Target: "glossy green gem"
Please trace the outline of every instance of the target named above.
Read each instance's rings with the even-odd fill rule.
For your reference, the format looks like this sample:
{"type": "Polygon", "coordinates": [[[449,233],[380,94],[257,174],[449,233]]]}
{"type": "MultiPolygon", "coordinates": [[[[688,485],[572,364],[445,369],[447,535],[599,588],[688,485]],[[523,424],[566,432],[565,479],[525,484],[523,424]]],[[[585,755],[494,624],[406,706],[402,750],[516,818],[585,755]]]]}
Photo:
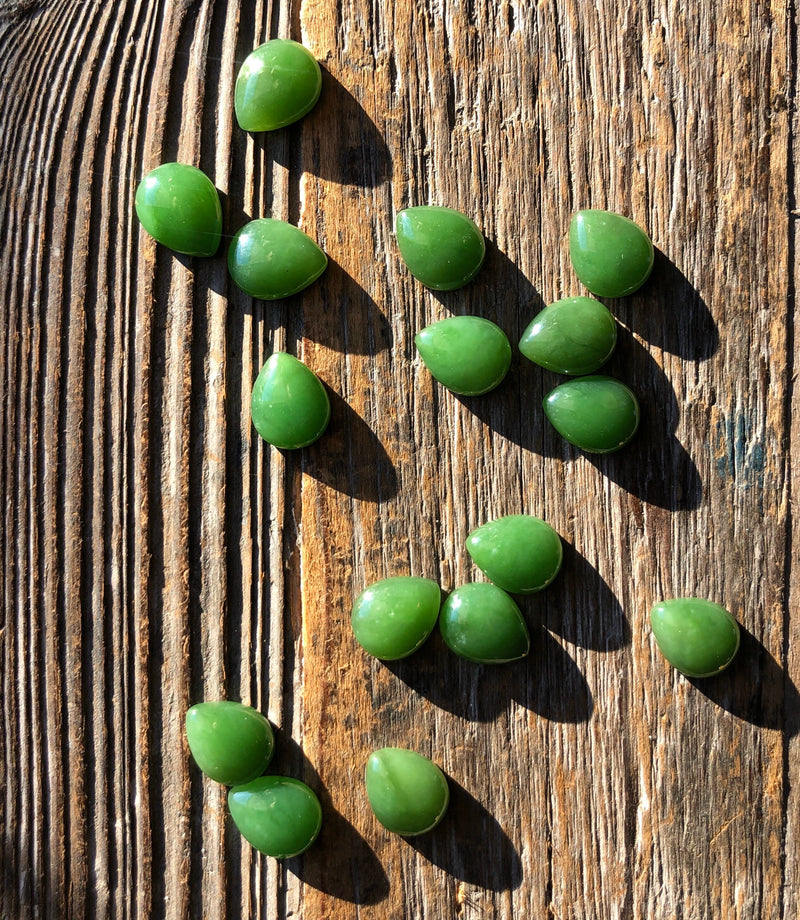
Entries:
{"type": "Polygon", "coordinates": [[[735,656],[740,644],[740,631],[738,623],[730,613],[718,604],[700,598],[680,598],[660,602],[651,609],[650,618],[654,635],[661,651],[670,664],[687,676],[694,677],[708,677],[717,674],[729,665],[735,656]]]}
{"type": "Polygon", "coordinates": [[[219,247],[222,228],[222,211],[217,190],[209,178],[196,167],[178,163],[166,163],[149,172],[138,185],[135,198],[135,209],[139,220],[146,231],[160,243],[179,253],[201,256],[213,256],[219,247]]]}
{"type": "Polygon", "coordinates": [[[476,316],[458,316],[448,318],[425,327],[415,338],[415,344],[425,364],[436,380],[455,393],[469,396],[483,394],[497,386],[506,375],[511,361],[511,346],[504,332],[492,322],[476,316]]]}
{"type": "Polygon", "coordinates": [[[236,785],[248,782],[262,774],[271,760],[274,747],[274,736],[269,721],[255,709],[235,701],[213,701],[196,704],[186,713],[186,731],[188,744],[193,757],[201,771],[217,782],[227,785],[236,785]]]}
{"type": "Polygon", "coordinates": [[[499,664],[519,659],[527,655],[530,647],[529,633],[519,608],[505,591],[490,583],[472,583],[461,586],[451,593],[443,605],[439,619],[440,630],[445,642],[453,652],[474,662],[488,664],[499,664]]]}
{"type": "Polygon", "coordinates": [[[394,660],[406,657],[418,649],[430,634],[436,623],[441,603],[441,590],[436,582],[423,578],[408,576],[400,576],[381,580],[367,587],[355,600],[351,614],[351,623],[356,640],[370,654],[382,660],[394,660]]]}
{"type": "Polygon", "coordinates": [[[517,594],[530,594],[543,589],[555,578],[561,566],[563,552],[561,540],[557,532],[543,520],[529,515],[508,515],[486,523],[470,533],[466,542],[467,550],[475,563],[491,581],[506,591],[517,594]]]}
{"type": "Polygon", "coordinates": [[[291,296],[307,287],[321,275],[327,266],[327,257],[314,241],[298,228],[286,222],[269,218],[261,218],[248,223],[233,237],[228,254],[228,265],[230,273],[237,285],[253,297],[270,300],[291,296]]]}
{"type": "Polygon", "coordinates": [[[449,790],[447,780],[442,772],[432,761],[413,751],[390,747],[372,752],[366,766],[365,781],[368,800],[377,819],[388,831],[405,836],[413,836],[427,832],[437,825],[445,814],[449,801],[449,790]]]}
{"type": "Polygon", "coordinates": [[[290,40],[274,39],[256,48],[243,62],[236,80],[234,105],[238,123],[243,130],[251,132],[269,131],[291,124],[306,115],[315,105],[320,95],[322,79],[319,63],[303,45],[290,40]]]}
{"type": "Polygon", "coordinates": [[[552,371],[563,374],[580,375],[589,374],[598,369],[610,356],[615,346],[617,337],[617,327],[613,316],[603,304],[589,297],[577,296],[556,301],[540,312],[526,329],[519,344],[520,352],[530,360],[552,371]]]}
{"type": "Polygon", "coordinates": [[[310,847],[319,833],[322,822],[322,809],[317,796],[307,785],[295,779],[277,776],[262,776],[249,783],[232,788],[228,795],[228,806],[236,826],[248,842],[263,854],[280,859],[298,855],[310,847]]]}
{"type": "Polygon", "coordinates": [[[428,287],[437,290],[454,290],[466,284],[477,274],[485,255],[485,242],[483,236],[473,221],[462,213],[446,207],[430,206],[417,206],[399,212],[396,219],[396,235],[401,254],[412,275],[428,287]]]}
{"type": "Polygon", "coordinates": [[[330,417],[330,403],[326,390],[318,377],[297,358],[282,352],[275,352],[265,363],[256,380],[252,391],[251,412],[253,423],[260,436],[275,447],[289,449],[304,447],[316,441],[324,432],[330,417]]]}
{"type": "Polygon", "coordinates": [[[632,438],[639,424],[639,407],[637,399],[630,389],[619,381],[606,376],[589,376],[566,382],[550,392],[543,402],[545,413],[558,432],[568,441],[589,453],[608,453],[618,450],[632,438]]]}
{"type": "Polygon", "coordinates": [[[644,283],[650,274],[654,261],[654,248],[647,234],[635,223],[622,215],[602,210],[584,210],[575,214],[572,219],[569,236],[570,255],[574,270],[584,285],[595,295],[607,297],[621,297],[633,293],[644,283]]]}

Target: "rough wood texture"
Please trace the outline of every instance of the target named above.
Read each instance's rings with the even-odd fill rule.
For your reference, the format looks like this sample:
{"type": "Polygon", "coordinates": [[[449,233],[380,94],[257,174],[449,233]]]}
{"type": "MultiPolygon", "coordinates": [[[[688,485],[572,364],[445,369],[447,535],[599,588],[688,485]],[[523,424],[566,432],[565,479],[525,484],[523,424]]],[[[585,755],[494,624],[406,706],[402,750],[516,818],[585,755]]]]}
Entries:
{"type": "Polygon", "coordinates": [[[230,0],[3,0],[0,4],[0,389],[0,476],[2,889],[2,918],[547,918],[797,918],[800,883],[800,707],[800,579],[791,527],[791,486],[800,476],[800,405],[794,382],[794,294],[797,284],[796,9],[776,0],[540,0],[241,1],[230,0]],[[571,211],[588,205],[623,211],[648,227],[661,253],[651,282],[636,296],[613,305],[623,334],[609,369],[641,393],[644,421],[638,440],[619,454],[593,461],[564,445],[544,421],[539,401],[557,379],[517,358],[503,387],[482,399],[460,400],[435,385],[414,354],[414,331],[452,312],[486,315],[516,340],[541,303],[579,291],[564,241],[571,211]],[[523,607],[536,635],[528,661],[494,670],[454,659],[436,637],[414,658],[384,666],[358,651],[347,626],[351,598],[370,579],[409,572],[439,579],[445,589],[475,577],[462,543],[469,530],[493,516],[525,510],[550,520],[568,544],[562,577],[523,607]],[[227,233],[267,213],[300,224],[331,256],[328,273],[305,293],[280,304],[256,303],[232,287],[223,260],[175,258],[140,231],[132,206],[137,178],[173,158],[201,166],[222,190],[227,233]],[[276,769],[307,780],[323,799],[326,821],[318,846],[283,865],[255,856],[226,818],[224,790],[201,777],[186,755],[182,716],[191,701],[238,697],[266,711],[280,730],[276,769]],[[241,133],[231,111],[237,65],[260,41],[280,35],[303,39],[326,68],[321,103],[301,124],[263,137],[241,133]],[[432,296],[400,264],[391,232],[397,208],[431,201],[472,213],[490,241],[485,269],[463,292],[432,296]],[[438,761],[452,780],[452,812],[432,835],[408,842],[383,833],[366,806],[360,777],[369,750],[388,744],[414,747],[438,761]],[[266,356],[277,347],[300,355],[332,390],[331,430],[314,448],[283,455],[258,442],[249,422],[249,387],[266,356]],[[727,605],[747,629],[737,665],[715,681],[689,682],[664,665],[647,627],[647,610],[660,596],[703,594],[727,605]]]}

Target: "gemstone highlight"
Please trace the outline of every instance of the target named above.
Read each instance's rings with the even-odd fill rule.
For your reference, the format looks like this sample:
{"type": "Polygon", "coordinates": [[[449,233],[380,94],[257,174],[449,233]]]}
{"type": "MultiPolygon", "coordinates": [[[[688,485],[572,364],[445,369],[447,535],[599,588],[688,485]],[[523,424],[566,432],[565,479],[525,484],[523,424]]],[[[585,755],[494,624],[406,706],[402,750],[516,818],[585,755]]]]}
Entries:
{"type": "Polygon", "coordinates": [[[378,821],[389,831],[405,836],[412,836],[424,833],[432,829],[440,822],[446,812],[449,801],[449,788],[444,774],[433,762],[416,752],[405,749],[388,747],[374,752],[369,757],[365,772],[366,791],[370,805],[378,821]]]}
{"type": "Polygon", "coordinates": [[[410,655],[420,647],[428,637],[435,626],[441,603],[441,592],[437,583],[429,579],[409,576],[398,576],[381,580],[365,588],[355,600],[351,614],[351,624],[356,640],[370,654],[382,660],[396,660],[410,655]]]}
{"type": "Polygon", "coordinates": [[[512,356],[510,343],[503,330],[489,320],[473,316],[455,316],[434,323],[424,328],[415,338],[415,344],[426,366],[437,381],[455,393],[468,396],[481,395],[495,388],[505,377],[510,365],[512,356]]]}
{"type": "Polygon", "coordinates": [[[291,40],[274,39],[257,47],[243,62],[236,80],[234,98],[235,114],[240,127],[247,132],[271,131],[293,123],[307,114],[318,101],[322,85],[321,69],[316,59],[304,46],[291,40]]]}
{"type": "Polygon", "coordinates": [[[616,298],[626,296],[636,291],[649,278],[654,262],[654,250],[652,242],[644,230],[627,217],[609,211],[589,209],[577,212],[572,218],[569,234],[569,247],[572,264],[577,276],[590,291],[599,296],[616,298]]]}
{"type": "Polygon", "coordinates": [[[185,722],[188,745],[195,761],[202,772],[215,781],[227,785],[237,785],[249,782],[263,773],[272,758],[274,747],[274,734],[269,721],[254,709],[239,702],[223,700],[198,703],[187,711],[185,722]]]}
{"type": "Polygon", "coordinates": [[[254,384],[251,401],[251,416],[257,432],[263,439],[276,447],[284,449],[295,449],[309,445],[319,438],[327,426],[330,416],[330,402],[325,388],[317,376],[304,364],[296,358],[283,352],[275,352],[265,363],[254,384]]]}
{"type": "Polygon", "coordinates": [[[589,453],[609,453],[619,449],[629,442],[638,428],[640,412],[638,402],[633,392],[618,380],[603,376],[589,376],[575,379],[560,385],[550,392],[543,402],[546,415],[556,429],[566,440],[589,453]]]}
{"type": "Polygon", "coordinates": [[[534,319],[526,329],[519,344],[520,352],[530,360],[554,372],[576,376],[592,373],[608,360],[615,348],[617,337],[616,320],[603,304],[591,298],[578,296],[556,301],[543,309],[534,319]]]}
{"type": "Polygon", "coordinates": [[[219,247],[222,229],[222,211],[217,190],[209,178],[196,167],[180,163],[166,163],[157,167],[147,174],[138,185],[135,197],[135,208],[138,219],[146,231],[160,243],[178,253],[206,257],[214,255],[219,247]]]}
{"type": "Polygon", "coordinates": [[[437,290],[454,290],[467,284],[479,271],[485,255],[485,242],[482,234],[473,221],[461,212],[449,208],[437,206],[416,206],[399,212],[396,219],[396,236],[401,255],[412,275],[428,287],[437,290]]]}

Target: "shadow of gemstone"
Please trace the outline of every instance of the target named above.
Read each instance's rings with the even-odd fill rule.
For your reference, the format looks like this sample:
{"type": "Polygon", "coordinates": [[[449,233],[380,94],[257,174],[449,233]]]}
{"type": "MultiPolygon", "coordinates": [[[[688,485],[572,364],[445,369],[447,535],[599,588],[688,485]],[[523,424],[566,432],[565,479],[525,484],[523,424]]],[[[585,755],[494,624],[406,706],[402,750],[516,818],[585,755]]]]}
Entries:
{"type": "Polygon", "coordinates": [[[623,301],[601,298],[611,311],[652,345],[688,360],[707,360],[717,351],[719,344],[718,328],[705,301],[676,265],[662,252],[656,248],[653,270],[645,285],[633,295],[623,301]]]}
{"type": "Polygon", "coordinates": [[[208,290],[224,297],[233,283],[228,275],[226,260],[220,255],[227,252],[227,240],[223,238],[219,249],[213,257],[194,256],[177,253],[172,253],[176,261],[180,263],[192,276],[191,282],[193,287],[194,301],[204,298],[208,290]]]}
{"type": "Polygon", "coordinates": [[[501,665],[481,665],[456,656],[445,645],[437,629],[419,652],[405,659],[383,663],[403,683],[438,707],[468,720],[483,723],[492,721],[507,708],[512,700],[548,719],[565,722],[583,722],[589,719],[593,710],[593,701],[590,689],[571,657],[546,630],[534,627],[531,631],[531,650],[527,658],[501,665]]]}
{"type": "Polygon", "coordinates": [[[594,707],[592,693],[583,675],[569,654],[547,630],[532,628],[531,633],[531,651],[525,662],[527,666],[526,682],[522,688],[515,688],[513,695],[517,703],[547,719],[565,723],[580,723],[590,720],[594,707]]]}
{"type": "Polygon", "coordinates": [[[381,903],[388,895],[390,888],[388,877],[375,853],[360,833],[333,806],[326,788],[316,771],[297,743],[279,729],[275,747],[282,753],[277,763],[270,764],[269,773],[289,773],[307,784],[319,798],[323,812],[322,828],[316,841],[306,852],[283,862],[284,867],[308,885],[329,895],[351,903],[366,905],[381,903]]]}
{"type": "Polygon", "coordinates": [[[721,708],[737,717],[758,727],[784,731],[788,739],[800,732],[800,693],[781,666],[757,638],[740,624],[741,636],[740,648],[732,664],[718,675],[707,678],[686,678],[696,688],[721,708]]]}
{"type": "Polygon", "coordinates": [[[637,342],[626,328],[618,325],[618,343],[612,358],[596,373],[617,378],[636,393],[642,411],[639,429],[631,442],[616,452],[608,454],[589,454],[575,447],[562,438],[549,422],[542,407],[542,401],[552,389],[570,379],[547,371],[524,358],[515,349],[508,376],[494,391],[477,397],[454,396],[472,413],[494,431],[518,446],[546,457],[559,457],[566,460],[582,454],[606,476],[642,501],[672,510],[697,508],[702,500],[702,482],[694,462],[674,435],[679,419],[679,409],[673,388],[661,369],[642,345],[637,342]]]}
{"type": "Polygon", "coordinates": [[[229,275],[227,267],[227,255],[232,236],[252,219],[241,207],[233,204],[230,197],[224,192],[217,188],[222,208],[223,220],[223,235],[218,249],[214,255],[210,257],[184,255],[179,253],[173,253],[174,257],[187,271],[191,272],[195,295],[202,294],[209,290],[221,296],[225,296],[238,289],[229,275]]]}
{"type": "Polygon", "coordinates": [[[516,598],[529,623],[537,623],[571,643],[582,648],[610,652],[630,645],[631,631],[619,601],[598,571],[570,544],[562,540],[564,555],[561,571],[552,585],[535,595],[516,598]]]}
{"type": "Polygon", "coordinates": [[[223,235],[221,245],[216,256],[223,256],[227,267],[227,252],[231,239],[248,223],[254,219],[244,208],[238,198],[234,199],[231,195],[217,188],[222,211],[223,235]]]}
{"type": "Polygon", "coordinates": [[[674,435],[681,414],[672,385],[646,349],[636,340],[628,329],[619,326],[617,347],[609,362],[600,372],[619,379],[631,387],[636,394],[642,410],[639,429],[630,444],[611,454],[584,454],[604,475],[643,501],[670,510],[690,510],[698,507],[702,500],[702,480],[692,459],[674,435]]]}
{"type": "Polygon", "coordinates": [[[500,385],[488,393],[478,396],[466,396],[452,394],[471,414],[478,418],[493,431],[525,450],[545,456],[567,456],[573,448],[562,439],[546,419],[541,404],[543,396],[566,378],[559,378],[522,357],[512,340],[512,361],[507,375],[500,385]]]}
{"type": "Polygon", "coordinates": [[[320,279],[302,293],[303,334],[313,341],[345,353],[374,355],[391,347],[393,340],[392,330],[389,322],[374,300],[345,270],[341,265],[329,257],[328,266],[320,279]]]}
{"type": "Polygon", "coordinates": [[[499,249],[493,241],[486,240],[486,255],[483,265],[473,281],[462,288],[452,291],[431,291],[432,295],[454,315],[476,315],[490,320],[502,328],[508,337],[515,353],[523,332],[535,315],[543,309],[545,304],[537,289],[509,257],[499,249]]]}
{"type": "Polygon", "coordinates": [[[440,824],[427,834],[404,838],[408,844],[432,863],[463,882],[497,892],[514,890],[520,886],[523,876],[521,859],[511,840],[501,826],[482,804],[449,776],[450,804],[440,824]]]}
{"type": "Polygon", "coordinates": [[[511,695],[512,685],[525,683],[525,661],[495,666],[476,665],[453,654],[445,644],[437,627],[422,648],[409,657],[395,661],[384,661],[384,666],[409,688],[438,707],[472,721],[483,723],[492,721],[507,708],[511,695]]]}
{"type": "Polygon", "coordinates": [[[322,88],[319,100],[313,109],[300,121],[276,131],[252,133],[254,144],[272,160],[288,168],[300,168],[317,177],[342,184],[365,188],[377,186],[392,177],[392,164],[388,146],[381,131],[354,96],[322,65],[322,88]],[[297,149],[302,144],[302,164],[295,163],[297,149]],[[288,135],[290,142],[284,144],[282,135],[288,135]]]}
{"type": "MultiPolygon", "coordinates": [[[[332,488],[359,500],[379,503],[394,497],[398,490],[398,479],[395,467],[379,439],[363,420],[337,393],[326,387],[331,405],[331,417],[327,429],[319,440],[302,451],[301,468],[303,472],[332,488]]],[[[285,452],[288,461],[292,459],[293,452],[285,452]]]]}

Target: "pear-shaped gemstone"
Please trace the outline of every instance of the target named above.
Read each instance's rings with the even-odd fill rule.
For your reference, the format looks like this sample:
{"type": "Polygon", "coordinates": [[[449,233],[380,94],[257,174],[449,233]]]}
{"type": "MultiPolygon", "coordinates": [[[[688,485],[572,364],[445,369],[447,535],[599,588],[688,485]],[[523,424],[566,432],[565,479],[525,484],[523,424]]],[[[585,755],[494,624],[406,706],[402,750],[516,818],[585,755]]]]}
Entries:
{"type": "Polygon", "coordinates": [[[425,364],[435,378],[447,388],[458,394],[469,396],[483,394],[497,386],[505,376],[511,363],[511,346],[505,334],[497,325],[481,317],[469,316],[455,316],[434,323],[424,328],[415,338],[415,344],[425,364]]]}
{"type": "Polygon", "coordinates": [[[248,842],[260,852],[278,859],[291,857],[303,852],[314,842],[320,830],[322,822],[322,809],[317,796],[307,785],[295,779],[278,776],[262,776],[249,783],[232,788],[228,795],[228,806],[236,826],[248,842]]]}
{"type": "Polygon", "coordinates": [[[571,222],[569,237],[570,256],[575,272],[584,285],[595,295],[607,297],[621,297],[631,294],[643,284],[650,274],[654,261],[654,248],[647,234],[635,223],[622,215],[602,210],[583,210],[574,215],[571,222]]]}
{"type": "Polygon", "coordinates": [[[365,782],[368,799],[378,821],[391,832],[406,836],[413,836],[427,832],[437,825],[445,814],[449,801],[449,788],[444,774],[433,762],[416,752],[400,748],[384,748],[371,753],[367,763],[365,773],[365,782]]]}
{"type": "Polygon", "coordinates": [[[253,297],[269,300],[290,296],[306,288],[321,275],[327,266],[327,257],[314,241],[298,228],[286,222],[270,218],[261,218],[248,223],[233,237],[228,254],[228,265],[231,276],[238,286],[253,297]]]}
{"type": "Polygon", "coordinates": [[[330,417],[330,402],[326,391],[318,377],[297,358],[282,352],[276,352],[265,363],[254,384],[251,403],[251,413],[254,426],[263,439],[278,448],[291,449],[307,446],[317,440],[325,430],[330,417]]]}
{"type": "Polygon", "coordinates": [[[193,166],[177,163],[166,163],[154,169],[139,183],[135,198],[135,207],[138,218],[145,230],[160,243],[178,253],[201,256],[213,256],[219,247],[222,228],[222,211],[217,190],[209,178],[201,171],[193,166]]]}
{"type": "Polygon", "coordinates": [[[606,376],[588,376],[569,381],[553,389],[543,401],[545,413],[555,428],[566,440],[589,453],[608,453],[618,450],[632,438],[639,424],[639,407],[637,399],[630,389],[619,381],[606,376]]]}
{"type": "Polygon", "coordinates": [[[191,753],[202,772],[217,782],[227,785],[236,785],[248,782],[263,773],[272,758],[274,743],[273,731],[267,719],[254,709],[236,701],[208,701],[191,706],[186,715],[186,734],[191,753]]]}
{"type": "Polygon", "coordinates": [[[257,47],[243,62],[236,80],[234,104],[237,121],[243,130],[251,132],[270,131],[290,124],[300,119],[314,107],[320,95],[322,79],[319,63],[304,46],[291,40],[274,39],[257,47]]]}
{"type": "Polygon", "coordinates": [[[382,660],[395,660],[408,656],[422,645],[435,626],[441,602],[441,592],[437,583],[429,579],[409,576],[399,576],[381,580],[365,588],[354,602],[351,614],[351,624],[356,640],[370,654],[382,660]]]}
{"type": "Polygon", "coordinates": [[[740,644],[740,631],[738,623],[726,609],[710,601],[698,598],[678,598],[657,603],[649,614],[654,635],[661,651],[670,664],[686,675],[692,677],[707,677],[715,675],[727,667],[735,656],[740,644]]]}
{"type": "Polygon", "coordinates": [[[592,373],[608,360],[616,344],[617,328],[614,317],[602,303],[591,298],[578,296],[559,300],[548,306],[537,315],[525,331],[519,345],[521,353],[530,360],[554,372],[572,375],[582,375],[592,373]]]}
{"type": "Polygon", "coordinates": [[[440,631],[445,642],[453,652],[472,661],[487,664],[499,664],[519,659],[528,654],[530,643],[529,633],[519,608],[507,593],[495,585],[483,582],[464,585],[452,592],[443,605],[439,619],[440,631]]]}
{"type": "Polygon", "coordinates": [[[518,594],[530,594],[543,589],[556,577],[561,565],[563,552],[561,540],[557,532],[543,520],[530,515],[508,515],[486,523],[470,533],[466,542],[467,550],[475,563],[491,581],[506,591],[518,594]]]}
{"type": "Polygon", "coordinates": [[[467,284],[479,270],[485,255],[485,240],[473,221],[462,213],[449,208],[436,206],[417,206],[399,212],[396,219],[396,232],[398,245],[404,261],[414,277],[430,288],[437,290],[453,290],[467,284]]]}

